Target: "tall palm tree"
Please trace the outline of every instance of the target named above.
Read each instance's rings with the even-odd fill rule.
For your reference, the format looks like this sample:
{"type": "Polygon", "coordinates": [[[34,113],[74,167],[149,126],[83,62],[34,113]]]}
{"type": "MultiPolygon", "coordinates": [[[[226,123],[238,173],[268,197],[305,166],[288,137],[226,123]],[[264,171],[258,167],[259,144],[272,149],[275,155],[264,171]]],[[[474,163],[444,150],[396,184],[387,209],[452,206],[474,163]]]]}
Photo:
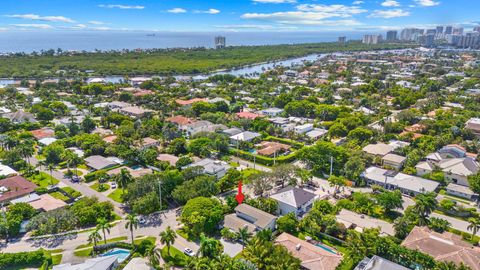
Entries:
{"type": "Polygon", "coordinates": [[[154,267],[156,269],[157,269],[156,267],[159,266],[161,259],[161,250],[156,247],[157,246],[153,246],[149,249],[148,250],[146,255],[149,261],[150,266],[154,267]]]}
{"type": "Polygon", "coordinates": [[[97,221],[97,230],[102,230],[104,241],[105,244],[107,244],[106,236],[106,232],[110,233],[110,228],[112,228],[112,225],[104,218],[98,218],[97,221]]]}
{"type": "Polygon", "coordinates": [[[97,247],[98,240],[99,242],[102,238],[100,234],[99,235],[99,230],[97,228],[89,235],[88,239],[88,243],[91,244],[93,243],[93,250],[95,250],[96,245],[97,247]]]}
{"type": "Polygon", "coordinates": [[[202,233],[200,237],[200,246],[198,252],[203,256],[201,257],[206,257],[211,259],[215,258],[221,254],[223,253],[223,247],[221,243],[217,240],[213,238],[207,237],[202,233]]]}
{"type": "Polygon", "coordinates": [[[239,239],[241,240],[242,248],[243,249],[244,249],[247,243],[252,236],[252,233],[248,231],[249,230],[245,227],[243,227],[239,229],[237,234],[239,239]]]}
{"type": "Polygon", "coordinates": [[[32,144],[28,141],[25,141],[25,142],[17,146],[18,151],[21,156],[28,162],[26,163],[30,163],[29,161],[30,157],[32,157],[34,153],[34,149],[32,144]]]}
{"type": "Polygon", "coordinates": [[[132,246],[134,245],[134,241],[133,232],[134,229],[137,229],[139,223],[138,219],[135,214],[128,214],[126,217],[126,221],[125,228],[130,230],[131,236],[132,246]]]}
{"type": "Polygon", "coordinates": [[[80,163],[80,159],[73,151],[69,150],[68,150],[63,153],[62,159],[65,160],[69,169],[70,169],[72,165],[75,169],[75,175],[79,176],[78,175],[77,165],[80,163]]]}
{"type": "Polygon", "coordinates": [[[267,228],[268,229],[264,229],[257,232],[256,236],[259,240],[267,242],[273,240],[273,235],[271,230],[267,228]]]}
{"type": "Polygon", "coordinates": [[[471,218],[467,221],[469,221],[469,226],[468,224],[467,230],[471,230],[472,232],[472,240],[474,237],[480,229],[480,219],[478,218],[471,218]]]}
{"type": "Polygon", "coordinates": [[[52,163],[48,163],[47,166],[47,168],[50,173],[50,185],[53,185],[53,171],[55,168],[55,167],[52,163]]]}
{"type": "Polygon", "coordinates": [[[167,245],[167,250],[169,256],[170,254],[170,247],[175,241],[175,239],[177,236],[174,230],[172,230],[170,226],[168,226],[165,231],[161,232],[159,236],[160,236],[160,242],[163,244],[167,245]]]}
{"type": "Polygon", "coordinates": [[[122,188],[122,193],[124,194],[126,186],[131,182],[133,178],[129,172],[128,170],[124,169],[123,168],[118,176],[117,174],[116,181],[120,188],[122,188]]]}

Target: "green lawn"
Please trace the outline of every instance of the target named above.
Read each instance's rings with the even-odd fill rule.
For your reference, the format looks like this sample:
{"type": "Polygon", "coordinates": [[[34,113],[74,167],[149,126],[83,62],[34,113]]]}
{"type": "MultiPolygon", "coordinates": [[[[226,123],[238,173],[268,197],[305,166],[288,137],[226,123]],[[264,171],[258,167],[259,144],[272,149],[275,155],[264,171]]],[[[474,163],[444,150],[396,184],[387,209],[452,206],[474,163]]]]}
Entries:
{"type": "Polygon", "coordinates": [[[170,254],[169,256],[168,252],[166,245],[165,247],[161,249],[161,255],[163,259],[167,262],[169,262],[176,266],[180,266],[181,267],[186,265],[188,260],[188,257],[184,253],[172,246],[170,248],[170,254]]]}
{"type": "Polygon", "coordinates": [[[51,195],[51,196],[57,199],[64,201],[68,201],[70,198],[66,196],[58,191],[55,192],[49,194],[51,195]]]}
{"type": "Polygon", "coordinates": [[[108,197],[117,202],[121,203],[125,202],[124,201],[122,197],[123,193],[123,189],[122,188],[118,188],[113,191],[113,192],[108,195],[108,197]]]}
{"type": "Polygon", "coordinates": [[[185,231],[184,230],[183,228],[180,229],[176,230],[176,233],[180,236],[187,240],[188,241],[194,242],[197,240],[195,239],[185,231]]]}
{"type": "Polygon", "coordinates": [[[77,191],[70,187],[63,187],[62,190],[64,191],[74,198],[80,197],[81,195],[81,193],[77,191]]]}
{"type": "Polygon", "coordinates": [[[106,190],[110,189],[110,185],[108,184],[103,183],[101,184],[97,182],[97,183],[94,184],[89,187],[99,192],[108,191],[106,190]]]}
{"type": "Polygon", "coordinates": [[[134,244],[137,245],[144,240],[147,240],[154,244],[155,244],[156,240],[156,237],[151,236],[147,237],[140,236],[136,237],[135,236],[134,244]]]}
{"type": "Polygon", "coordinates": [[[62,254],[54,254],[56,255],[52,255],[52,263],[53,265],[57,265],[60,264],[63,256],[62,254]]]}
{"type": "Polygon", "coordinates": [[[39,174],[36,174],[28,178],[31,181],[41,188],[45,188],[50,185],[59,183],[59,180],[55,178],[51,178],[50,175],[44,172],[39,172],[39,174]]]}
{"type": "Polygon", "coordinates": [[[78,257],[87,257],[91,256],[93,249],[94,248],[87,248],[85,249],[79,250],[75,250],[73,254],[78,257]]]}
{"type": "Polygon", "coordinates": [[[83,169],[88,170],[88,167],[84,164],[82,164],[78,166],[79,169],[83,169]]]}

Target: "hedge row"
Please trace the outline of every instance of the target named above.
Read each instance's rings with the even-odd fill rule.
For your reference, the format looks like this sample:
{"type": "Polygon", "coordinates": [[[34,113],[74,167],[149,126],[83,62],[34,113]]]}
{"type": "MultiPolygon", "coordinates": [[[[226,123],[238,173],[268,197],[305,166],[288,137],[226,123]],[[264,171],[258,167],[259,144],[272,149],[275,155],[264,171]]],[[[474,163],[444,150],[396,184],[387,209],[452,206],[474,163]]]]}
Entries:
{"type": "Polygon", "coordinates": [[[51,257],[45,254],[44,250],[41,249],[36,251],[30,252],[8,253],[0,253],[0,269],[6,269],[11,267],[15,267],[19,269],[24,268],[36,267],[37,268],[43,265],[45,261],[49,261],[49,264],[51,264],[51,257]]]}
{"type": "MultiPolygon", "coordinates": [[[[239,150],[231,148],[230,150],[230,154],[233,155],[240,157],[240,158],[248,160],[253,162],[255,158],[255,162],[259,164],[269,166],[273,166],[274,164],[274,159],[272,158],[267,157],[259,155],[253,155],[252,153],[241,150],[239,150]]],[[[285,156],[280,156],[275,158],[275,164],[282,164],[289,163],[293,162],[296,158],[296,152],[294,152],[290,154],[285,156]]]]}

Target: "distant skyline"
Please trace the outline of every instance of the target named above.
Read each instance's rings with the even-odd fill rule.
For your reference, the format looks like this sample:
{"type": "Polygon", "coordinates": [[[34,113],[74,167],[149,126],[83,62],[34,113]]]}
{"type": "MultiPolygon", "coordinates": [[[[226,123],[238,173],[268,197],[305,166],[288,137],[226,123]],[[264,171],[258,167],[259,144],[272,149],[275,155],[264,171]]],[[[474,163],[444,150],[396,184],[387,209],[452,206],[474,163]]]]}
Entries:
{"type": "Polygon", "coordinates": [[[160,31],[187,32],[246,32],[269,31],[346,31],[379,32],[407,27],[432,28],[437,25],[452,25],[471,29],[480,22],[480,1],[468,0],[367,0],[360,1],[328,0],[200,0],[46,0],[2,0],[2,7],[0,11],[0,32],[25,31],[160,31]]]}

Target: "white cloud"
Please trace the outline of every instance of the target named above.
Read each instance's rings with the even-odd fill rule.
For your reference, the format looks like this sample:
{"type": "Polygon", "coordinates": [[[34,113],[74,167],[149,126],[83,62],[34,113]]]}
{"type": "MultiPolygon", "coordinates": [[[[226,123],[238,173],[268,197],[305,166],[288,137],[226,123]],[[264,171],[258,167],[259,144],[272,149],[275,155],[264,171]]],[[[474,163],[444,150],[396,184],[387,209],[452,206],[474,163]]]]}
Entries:
{"type": "Polygon", "coordinates": [[[400,5],[400,3],[394,0],[388,0],[384,1],[381,5],[385,7],[399,7],[400,5]]]}
{"type": "Polygon", "coordinates": [[[355,15],[367,12],[368,11],[357,6],[333,5],[311,4],[303,4],[297,6],[296,11],[265,13],[247,13],[242,15],[241,18],[246,19],[252,19],[268,21],[284,24],[320,25],[324,25],[328,26],[333,25],[361,25],[358,21],[353,19],[335,20],[330,20],[333,18],[350,18],[355,15]]]}
{"type": "Polygon", "coordinates": [[[105,8],[109,8],[114,9],[112,8],[123,9],[136,9],[140,10],[145,8],[144,6],[140,5],[130,5],[112,4],[100,4],[99,7],[105,8]]]}
{"type": "Polygon", "coordinates": [[[274,4],[287,3],[295,3],[298,1],[296,0],[253,0],[253,2],[260,3],[270,3],[274,4]]]}
{"type": "Polygon", "coordinates": [[[410,13],[409,11],[405,11],[401,9],[392,9],[390,10],[376,10],[371,14],[367,17],[376,18],[388,18],[386,19],[400,17],[405,17],[410,15],[410,13]]]}
{"type": "Polygon", "coordinates": [[[6,15],[7,17],[14,18],[25,19],[42,21],[55,22],[74,23],[75,21],[69,18],[67,18],[63,16],[42,16],[35,14],[17,14],[13,15],[6,15]]]}
{"type": "Polygon", "coordinates": [[[195,10],[194,13],[201,14],[201,13],[206,14],[210,14],[214,15],[215,14],[219,14],[221,11],[217,9],[209,8],[211,9],[205,10],[195,10]]]}
{"type": "Polygon", "coordinates": [[[436,6],[440,4],[441,3],[433,0],[416,0],[414,1],[418,3],[418,5],[426,7],[436,6]]]}
{"type": "Polygon", "coordinates": [[[9,29],[5,27],[0,27],[0,32],[2,31],[6,31],[9,29]]]}
{"type": "Polygon", "coordinates": [[[100,21],[90,21],[87,23],[94,25],[101,25],[106,24],[104,22],[100,21]]]}
{"type": "Polygon", "coordinates": [[[351,4],[355,5],[359,5],[364,4],[364,1],[355,1],[351,4]]]}
{"type": "Polygon", "coordinates": [[[52,29],[53,27],[51,25],[47,24],[12,24],[10,25],[15,27],[22,28],[27,28],[44,29],[52,29]]]}
{"type": "Polygon", "coordinates": [[[175,8],[167,10],[167,12],[172,13],[178,14],[179,13],[186,13],[187,11],[185,9],[181,8],[175,8]]]}

